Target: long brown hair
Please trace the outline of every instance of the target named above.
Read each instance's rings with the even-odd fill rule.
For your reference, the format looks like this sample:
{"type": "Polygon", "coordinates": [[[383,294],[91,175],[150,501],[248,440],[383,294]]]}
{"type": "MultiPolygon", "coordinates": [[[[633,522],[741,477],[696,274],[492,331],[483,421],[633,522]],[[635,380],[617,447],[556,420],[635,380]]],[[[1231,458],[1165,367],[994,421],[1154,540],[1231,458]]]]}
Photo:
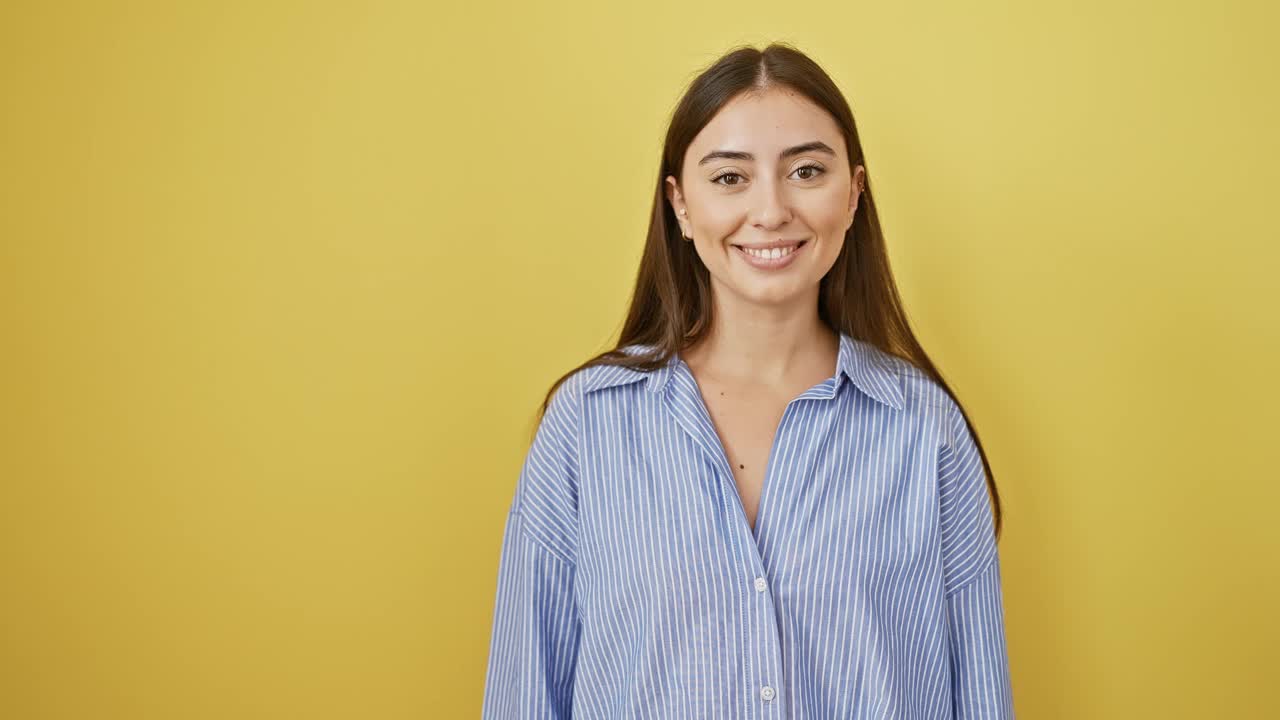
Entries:
{"type": "MultiPolygon", "coordinates": [[[[558,378],[548,391],[540,407],[539,418],[545,413],[556,390],[572,374],[591,365],[619,365],[650,372],[667,363],[671,355],[695,344],[709,330],[713,306],[708,272],[691,243],[684,242],[673,210],[664,193],[664,179],[668,174],[680,179],[684,156],[693,139],[723,106],[741,93],[783,86],[800,93],[832,115],[844,136],[850,168],[867,165],[849,104],[835,84],[813,60],[787,43],[772,43],[762,50],[747,46],[733,48],[697,76],[676,106],[667,132],[653,200],[647,237],[627,318],[614,349],[596,355],[558,378]],[[622,349],[633,344],[653,346],[649,354],[629,354],[622,349]]],[[[868,343],[921,369],[955,400],[975,440],[985,470],[988,490],[994,505],[995,534],[998,541],[1002,527],[1001,502],[985,450],[963,406],[918,341],[908,321],[890,266],[868,172],[856,213],[834,266],[820,282],[819,317],[832,329],[868,343]]]]}

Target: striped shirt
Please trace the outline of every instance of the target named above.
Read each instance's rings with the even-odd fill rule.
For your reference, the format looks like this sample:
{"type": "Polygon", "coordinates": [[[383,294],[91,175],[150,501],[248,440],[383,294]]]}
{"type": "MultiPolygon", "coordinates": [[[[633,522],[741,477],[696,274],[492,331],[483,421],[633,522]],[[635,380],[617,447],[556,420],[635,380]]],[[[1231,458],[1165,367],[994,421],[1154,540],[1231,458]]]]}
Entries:
{"type": "Polygon", "coordinates": [[[690,368],[678,355],[651,373],[618,366],[592,366],[573,373],[554,393],[524,460],[505,525],[482,710],[484,718],[833,719],[1013,718],[1013,707],[1004,631],[1000,566],[982,460],[957,405],[941,387],[909,363],[842,333],[835,375],[802,392],[786,406],[773,440],[754,529],[748,522],[725,453],[690,368]]]}

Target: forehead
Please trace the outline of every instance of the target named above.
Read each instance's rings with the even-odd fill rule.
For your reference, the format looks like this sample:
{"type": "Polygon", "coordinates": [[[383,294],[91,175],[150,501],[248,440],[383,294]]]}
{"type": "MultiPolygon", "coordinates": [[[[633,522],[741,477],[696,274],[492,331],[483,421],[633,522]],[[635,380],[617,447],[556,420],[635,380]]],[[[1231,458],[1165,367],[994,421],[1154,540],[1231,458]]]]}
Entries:
{"type": "Polygon", "coordinates": [[[729,101],[694,138],[686,153],[686,168],[712,150],[734,150],[752,153],[759,161],[772,161],[782,149],[813,140],[824,141],[838,153],[845,153],[843,137],[838,126],[829,113],[803,95],[789,88],[772,88],[766,91],[742,93],[729,101]]]}

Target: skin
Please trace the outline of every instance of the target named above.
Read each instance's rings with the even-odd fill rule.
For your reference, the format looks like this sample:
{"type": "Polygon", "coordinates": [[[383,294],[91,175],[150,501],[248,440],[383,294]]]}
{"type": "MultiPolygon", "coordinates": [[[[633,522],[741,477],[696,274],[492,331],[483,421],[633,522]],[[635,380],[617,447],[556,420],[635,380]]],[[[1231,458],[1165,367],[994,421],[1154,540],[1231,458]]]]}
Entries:
{"type": "Polygon", "coordinates": [[[843,136],[833,118],[805,97],[783,87],[740,95],[725,106],[696,136],[685,154],[681,178],[666,177],[667,193],[683,232],[709,271],[714,309],[713,326],[703,340],[680,354],[694,375],[733,470],[749,525],[754,529],[770,449],[782,414],[792,398],[835,374],[839,338],[818,316],[819,281],[833,266],[855,215],[865,178],[864,166],[849,167],[843,136]],[[755,245],[780,239],[809,239],[787,268],[763,271],[748,264],[734,244],[755,245]],[[783,157],[783,150],[817,140],[832,150],[813,149],[783,157]],[[726,150],[751,154],[751,158],[716,158],[700,163],[709,153],[726,150]]]}

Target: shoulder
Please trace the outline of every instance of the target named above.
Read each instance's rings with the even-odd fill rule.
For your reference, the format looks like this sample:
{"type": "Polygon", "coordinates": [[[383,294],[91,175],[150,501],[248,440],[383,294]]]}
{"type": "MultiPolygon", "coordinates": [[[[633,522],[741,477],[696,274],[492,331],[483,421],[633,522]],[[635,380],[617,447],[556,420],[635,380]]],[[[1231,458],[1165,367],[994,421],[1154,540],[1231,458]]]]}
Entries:
{"type": "MultiPolygon", "coordinates": [[[[653,370],[645,370],[625,365],[599,362],[575,371],[579,379],[580,397],[611,388],[633,385],[654,377],[654,373],[661,373],[663,369],[653,370]]],[[[614,352],[633,358],[652,356],[656,350],[652,346],[641,344],[631,344],[616,348],[614,352]]]]}
{"type": "Polygon", "coordinates": [[[967,430],[967,424],[959,405],[949,392],[923,369],[900,357],[873,348],[880,365],[895,377],[902,391],[904,410],[908,416],[935,428],[942,443],[948,446],[954,446],[957,439],[964,440],[958,433],[967,430]]]}
{"type": "Polygon", "coordinates": [[[949,412],[954,402],[945,389],[925,371],[907,360],[872,347],[878,361],[888,372],[895,376],[903,393],[904,407],[919,411],[949,412]]]}
{"type": "Polygon", "coordinates": [[[595,364],[577,368],[568,373],[552,391],[527,453],[518,484],[513,509],[521,514],[524,530],[539,545],[568,562],[573,562],[575,557],[580,465],[584,404],[592,393],[644,379],[645,373],[628,367],[595,364]]]}
{"type": "MultiPolygon", "coordinates": [[[[542,423],[571,427],[576,426],[578,417],[585,402],[590,395],[607,389],[637,383],[650,377],[650,372],[627,366],[597,362],[593,364],[577,368],[568,373],[551,394],[542,423]]],[[[616,350],[628,356],[640,356],[652,352],[650,347],[642,345],[629,345],[616,350]]]]}

